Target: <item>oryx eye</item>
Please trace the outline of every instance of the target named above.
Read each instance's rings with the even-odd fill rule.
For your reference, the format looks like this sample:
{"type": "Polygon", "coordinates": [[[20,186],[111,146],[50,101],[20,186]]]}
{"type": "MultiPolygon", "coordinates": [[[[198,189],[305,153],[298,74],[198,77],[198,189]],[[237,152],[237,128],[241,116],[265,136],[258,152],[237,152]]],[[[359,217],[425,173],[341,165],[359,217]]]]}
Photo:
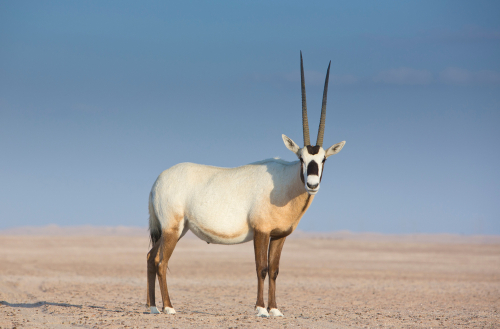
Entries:
{"type": "Polygon", "coordinates": [[[325,163],[326,159],[325,157],[322,161],[322,163],[325,163]]]}

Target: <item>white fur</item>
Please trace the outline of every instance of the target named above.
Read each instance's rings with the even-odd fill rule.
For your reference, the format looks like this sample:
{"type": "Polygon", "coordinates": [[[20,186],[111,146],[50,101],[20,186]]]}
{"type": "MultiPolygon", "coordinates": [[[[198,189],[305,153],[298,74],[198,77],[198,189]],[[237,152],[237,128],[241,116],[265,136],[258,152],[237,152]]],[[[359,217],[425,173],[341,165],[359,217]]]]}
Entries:
{"type": "Polygon", "coordinates": [[[164,313],[169,314],[174,314],[176,313],[174,309],[175,308],[165,307],[164,309],[164,313]]]}
{"type": "Polygon", "coordinates": [[[270,315],[272,316],[279,317],[283,317],[283,315],[279,310],[275,308],[271,308],[269,312],[270,315]]]}
{"type": "Polygon", "coordinates": [[[344,141],[341,142],[336,144],[332,146],[326,150],[326,156],[327,158],[332,155],[335,154],[337,154],[344,146],[346,142],[344,141]]]}
{"type": "Polygon", "coordinates": [[[256,316],[259,317],[269,317],[269,314],[267,310],[266,309],[266,308],[261,307],[257,306],[256,309],[257,313],[256,316]]]}
{"type": "Polygon", "coordinates": [[[300,147],[290,138],[283,134],[282,133],[282,138],[284,142],[286,147],[291,151],[294,153],[296,153],[299,151],[300,147]]]}

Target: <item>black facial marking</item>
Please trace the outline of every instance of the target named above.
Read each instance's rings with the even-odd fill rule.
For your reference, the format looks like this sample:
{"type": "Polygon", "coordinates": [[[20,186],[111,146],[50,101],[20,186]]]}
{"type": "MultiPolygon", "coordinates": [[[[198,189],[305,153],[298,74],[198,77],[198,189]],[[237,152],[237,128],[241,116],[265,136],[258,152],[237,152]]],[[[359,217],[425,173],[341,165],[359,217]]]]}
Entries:
{"type": "Polygon", "coordinates": [[[321,147],[317,145],[315,146],[307,145],[306,147],[308,151],[309,154],[314,155],[319,153],[320,148],[321,147]]]}
{"type": "Polygon", "coordinates": [[[307,169],[307,174],[308,176],[312,175],[316,175],[316,177],[319,173],[319,168],[317,163],[315,162],[317,161],[311,160],[313,161],[309,162],[307,169]]]}
{"type": "Polygon", "coordinates": [[[305,184],[305,181],[303,171],[303,162],[301,159],[301,163],[300,176],[302,183],[305,184]]]}

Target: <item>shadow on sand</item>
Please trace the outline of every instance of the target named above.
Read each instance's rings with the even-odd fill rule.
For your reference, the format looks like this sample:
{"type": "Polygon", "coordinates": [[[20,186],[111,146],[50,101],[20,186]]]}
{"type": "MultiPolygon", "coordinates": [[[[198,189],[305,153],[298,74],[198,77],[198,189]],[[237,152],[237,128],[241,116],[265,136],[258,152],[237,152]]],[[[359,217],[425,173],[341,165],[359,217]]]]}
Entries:
{"type": "Polygon", "coordinates": [[[3,305],[11,307],[24,308],[33,308],[40,307],[46,305],[56,306],[65,307],[71,307],[82,308],[82,305],[76,305],[65,303],[58,303],[48,302],[42,301],[34,303],[11,303],[4,301],[0,301],[0,305],[3,305]]]}

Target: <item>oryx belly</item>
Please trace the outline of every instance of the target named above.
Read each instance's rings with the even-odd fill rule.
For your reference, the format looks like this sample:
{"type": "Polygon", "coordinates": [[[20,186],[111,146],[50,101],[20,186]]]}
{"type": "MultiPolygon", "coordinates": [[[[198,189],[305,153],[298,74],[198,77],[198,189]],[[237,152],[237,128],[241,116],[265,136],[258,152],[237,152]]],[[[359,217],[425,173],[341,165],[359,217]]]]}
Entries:
{"type": "Polygon", "coordinates": [[[191,231],[199,238],[207,242],[217,244],[237,244],[247,242],[253,240],[253,230],[249,229],[242,231],[233,231],[235,232],[227,231],[223,232],[215,230],[210,229],[205,226],[199,225],[199,223],[194,221],[188,221],[188,226],[191,231]]]}
{"type": "Polygon", "coordinates": [[[201,239],[211,243],[224,244],[234,244],[246,242],[253,239],[253,231],[251,228],[249,220],[249,213],[251,209],[251,202],[244,190],[235,186],[231,188],[221,188],[214,183],[205,186],[196,192],[189,200],[186,206],[185,218],[191,231],[201,239]]]}

